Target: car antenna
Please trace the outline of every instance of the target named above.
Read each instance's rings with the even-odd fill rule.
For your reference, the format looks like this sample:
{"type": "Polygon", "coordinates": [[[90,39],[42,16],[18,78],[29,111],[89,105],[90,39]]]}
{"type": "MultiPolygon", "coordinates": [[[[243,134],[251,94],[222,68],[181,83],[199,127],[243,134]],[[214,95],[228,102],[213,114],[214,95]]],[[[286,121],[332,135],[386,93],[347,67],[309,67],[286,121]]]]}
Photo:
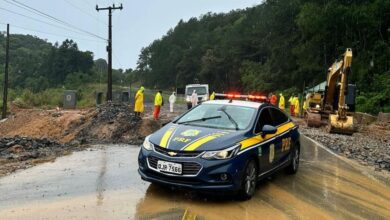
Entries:
{"type": "Polygon", "coordinates": [[[233,99],[230,99],[228,103],[232,103],[233,99]]]}

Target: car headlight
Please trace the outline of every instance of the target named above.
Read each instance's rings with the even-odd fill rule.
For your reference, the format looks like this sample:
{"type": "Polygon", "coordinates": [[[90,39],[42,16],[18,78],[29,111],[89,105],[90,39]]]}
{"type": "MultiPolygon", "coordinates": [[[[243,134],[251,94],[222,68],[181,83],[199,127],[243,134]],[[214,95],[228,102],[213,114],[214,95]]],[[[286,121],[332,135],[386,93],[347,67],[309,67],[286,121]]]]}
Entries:
{"type": "Polygon", "coordinates": [[[154,146],[149,140],[149,137],[151,136],[147,136],[144,141],[142,146],[143,146],[144,149],[149,151],[152,150],[153,150],[154,146]]]}
{"type": "Polygon", "coordinates": [[[237,153],[241,146],[241,144],[238,144],[224,150],[216,151],[206,151],[202,156],[202,158],[207,159],[220,159],[220,160],[224,159],[228,159],[232,157],[237,153]]]}

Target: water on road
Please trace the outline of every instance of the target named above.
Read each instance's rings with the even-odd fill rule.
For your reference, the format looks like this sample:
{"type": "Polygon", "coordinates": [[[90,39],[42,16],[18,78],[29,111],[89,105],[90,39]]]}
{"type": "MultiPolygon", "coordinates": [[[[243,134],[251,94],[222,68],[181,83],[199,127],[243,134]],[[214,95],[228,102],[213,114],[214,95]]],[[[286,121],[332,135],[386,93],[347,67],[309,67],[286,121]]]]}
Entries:
{"type": "Polygon", "coordinates": [[[137,172],[137,156],[139,148],[135,146],[124,146],[114,145],[97,147],[60,158],[52,163],[46,163],[26,170],[20,171],[0,179],[0,219],[196,219],[259,219],[390,219],[390,189],[389,184],[378,181],[365,175],[359,170],[304,138],[302,138],[302,157],[299,172],[293,176],[286,175],[282,172],[270,178],[259,183],[255,196],[249,201],[239,201],[230,196],[205,195],[186,190],[169,189],[142,181],[137,172]]]}

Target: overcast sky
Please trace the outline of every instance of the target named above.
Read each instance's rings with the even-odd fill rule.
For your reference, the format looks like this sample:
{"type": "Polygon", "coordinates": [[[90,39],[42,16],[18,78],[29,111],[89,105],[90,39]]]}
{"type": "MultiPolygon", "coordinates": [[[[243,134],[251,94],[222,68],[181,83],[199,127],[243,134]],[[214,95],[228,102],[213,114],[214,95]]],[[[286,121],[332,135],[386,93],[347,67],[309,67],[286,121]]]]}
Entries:
{"type": "Polygon", "coordinates": [[[139,53],[142,47],[148,46],[152,41],[159,38],[176,25],[180,19],[187,20],[192,17],[197,17],[208,12],[227,12],[234,9],[241,9],[259,4],[263,0],[125,0],[119,1],[98,0],[0,0],[0,31],[5,31],[6,27],[3,23],[10,23],[11,27],[11,33],[31,34],[47,40],[53,43],[57,41],[61,42],[68,37],[73,39],[77,42],[80,49],[92,51],[96,58],[106,58],[105,42],[95,36],[107,37],[107,25],[108,20],[107,11],[96,12],[95,7],[96,3],[100,7],[123,3],[124,10],[114,10],[113,17],[113,64],[114,68],[135,68],[139,53]],[[49,19],[25,10],[19,7],[15,6],[19,2],[36,9],[80,29],[75,31],[73,28],[60,28],[61,25],[49,19]],[[54,27],[36,20],[47,22],[55,25],[54,27]],[[96,35],[93,37],[83,31],[96,35]],[[32,18],[27,18],[20,15],[21,14],[32,18]]]}

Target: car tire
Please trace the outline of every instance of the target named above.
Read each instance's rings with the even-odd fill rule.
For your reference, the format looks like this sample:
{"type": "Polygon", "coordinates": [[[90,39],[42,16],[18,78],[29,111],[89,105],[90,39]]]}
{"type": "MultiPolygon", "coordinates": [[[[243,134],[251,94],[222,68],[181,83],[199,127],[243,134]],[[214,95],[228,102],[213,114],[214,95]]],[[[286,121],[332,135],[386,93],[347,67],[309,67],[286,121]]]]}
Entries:
{"type": "Polygon", "coordinates": [[[300,153],[300,149],[297,147],[293,147],[292,150],[291,160],[289,165],[286,168],[286,173],[289,174],[293,174],[297,173],[299,166],[300,153]]]}
{"type": "Polygon", "coordinates": [[[254,195],[256,188],[257,183],[258,167],[256,164],[255,160],[251,159],[247,163],[244,170],[241,181],[241,188],[238,193],[238,195],[239,199],[243,200],[247,200],[249,199],[254,195]]]}

